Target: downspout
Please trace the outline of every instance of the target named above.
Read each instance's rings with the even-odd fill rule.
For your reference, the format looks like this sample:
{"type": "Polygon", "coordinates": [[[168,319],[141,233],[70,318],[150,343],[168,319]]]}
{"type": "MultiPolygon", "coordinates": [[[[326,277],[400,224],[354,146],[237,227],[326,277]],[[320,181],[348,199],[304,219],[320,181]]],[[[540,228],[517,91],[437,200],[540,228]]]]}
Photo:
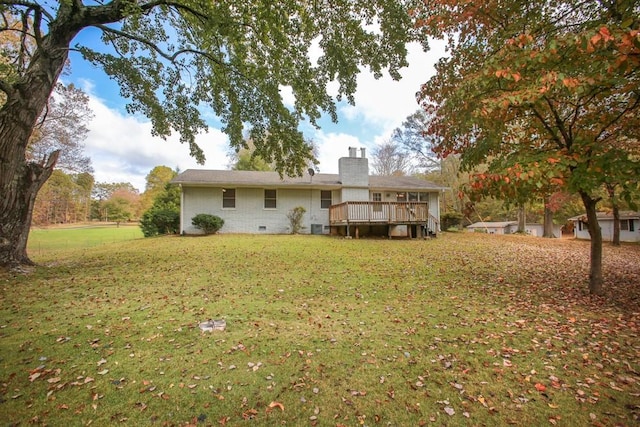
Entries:
{"type": "Polygon", "coordinates": [[[179,184],[180,192],[180,234],[183,235],[185,234],[185,231],[183,227],[183,221],[184,197],[184,193],[183,189],[182,184],[179,184]]]}

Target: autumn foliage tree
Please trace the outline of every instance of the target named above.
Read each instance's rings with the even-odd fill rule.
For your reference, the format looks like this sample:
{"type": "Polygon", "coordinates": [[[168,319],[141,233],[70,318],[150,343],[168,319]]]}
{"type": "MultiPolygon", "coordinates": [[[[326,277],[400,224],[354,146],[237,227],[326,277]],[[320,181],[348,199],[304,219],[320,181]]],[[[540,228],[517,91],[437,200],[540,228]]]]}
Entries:
{"type": "Polygon", "coordinates": [[[259,155],[283,174],[299,175],[304,172],[312,155],[297,125],[304,119],[315,125],[324,111],[336,121],[336,100],[345,99],[353,104],[357,73],[366,67],[378,78],[386,69],[393,78],[400,78],[399,69],[406,65],[407,44],[414,34],[405,2],[394,0],[336,0],[331,2],[222,0],[210,1],[186,0],[124,0],[88,1],[0,0],[0,32],[19,41],[1,45],[0,86],[0,265],[31,263],[25,250],[35,196],[51,174],[59,156],[57,150],[37,162],[25,158],[30,137],[68,59],[71,48],[118,83],[130,113],[144,114],[150,118],[154,135],[166,137],[175,132],[197,160],[204,161],[203,151],[195,142],[196,135],[208,128],[202,112],[214,113],[234,148],[244,147],[243,138],[246,127],[259,155]],[[100,43],[83,44],[79,35],[88,27],[101,33],[100,43]],[[290,88],[295,100],[292,107],[284,104],[281,88],[290,88]],[[336,96],[329,94],[326,89],[331,81],[337,82],[336,96]]]}
{"type": "Polygon", "coordinates": [[[153,204],[157,196],[164,192],[167,184],[176,176],[178,172],[166,166],[162,165],[160,166],[156,166],[146,175],[145,182],[146,180],[144,193],[140,196],[140,212],[143,212],[149,209],[153,204]]]}
{"type": "Polygon", "coordinates": [[[67,223],[85,221],[89,219],[91,208],[91,196],[94,179],[92,175],[86,172],[78,174],[68,174],[56,168],[48,181],[44,184],[37,197],[33,211],[33,224],[40,225],[46,225],[56,223],[67,223]]]}
{"type": "Polygon", "coordinates": [[[640,35],[639,6],[637,2],[598,1],[578,1],[536,2],[516,0],[510,2],[465,0],[454,2],[443,0],[425,0],[420,8],[412,11],[416,24],[426,35],[449,38],[450,57],[441,60],[437,66],[437,74],[423,85],[418,96],[421,104],[432,117],[428,131],[437,137],[436,151],[443,156],[460,152],[467,167],[516,155],[527,158],[543,156],[554,161],[554,178],[563,182],[567,190],[580,196],[585,208],[591,240],[589,291],[594,294],[603,294],[602,255],[602,234],[596,218],[596,207],[600,199],[599,190],[609,176],[624,171],[625,177],[618,186],[621,197],[630,198],[631,190],[638,186],[638,134],[640,99],[640,35]]]}

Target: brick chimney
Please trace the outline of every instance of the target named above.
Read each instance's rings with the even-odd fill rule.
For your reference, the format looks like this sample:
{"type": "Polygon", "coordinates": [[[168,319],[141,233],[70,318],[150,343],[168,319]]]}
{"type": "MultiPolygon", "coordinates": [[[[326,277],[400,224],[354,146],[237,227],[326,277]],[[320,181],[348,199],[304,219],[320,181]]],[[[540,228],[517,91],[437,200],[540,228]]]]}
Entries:
{"type": "Polygon", "coordinates": [[[349,147],[349,157],[343,157],[339,159],[339,179],[343,187],[343,201],[366,201],[370,198],[368,189],[369,183],[369,174],[368,161],[365,148],[360,148],[360,157],[357,156],[358,147],[349,147]]]}

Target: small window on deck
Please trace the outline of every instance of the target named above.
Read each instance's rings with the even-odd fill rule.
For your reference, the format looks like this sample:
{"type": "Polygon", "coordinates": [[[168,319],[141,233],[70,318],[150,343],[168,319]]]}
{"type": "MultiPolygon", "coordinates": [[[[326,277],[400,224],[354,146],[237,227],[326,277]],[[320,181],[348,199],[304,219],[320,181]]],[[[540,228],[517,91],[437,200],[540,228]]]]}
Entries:
{"type": "Polygon", "coordinates": [[[225,208],[235,208],[236,206],[236,190],[234,189],[223,189],[223,200],[222,207],[225,208]]]}
{"type": "MultiPolygon", "coordinates": [[[[381,202],[382,200],[382,193],[377,192],[373,192],[375,193],[372,193],[372,201],[377,202],[381,202]]],[[[381,212],[382,210],[382,204],[378,203],[374,203],[376,204],[373,204],[373,212],[381,212]]]]}

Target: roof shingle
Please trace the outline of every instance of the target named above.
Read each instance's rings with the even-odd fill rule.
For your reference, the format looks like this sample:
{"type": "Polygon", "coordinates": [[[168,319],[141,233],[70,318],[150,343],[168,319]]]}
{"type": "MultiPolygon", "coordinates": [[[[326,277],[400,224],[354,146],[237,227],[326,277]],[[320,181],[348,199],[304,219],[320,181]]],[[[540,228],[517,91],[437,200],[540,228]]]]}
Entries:
{"type": "MultiPolygon", "coordinates": [[[[189,186],[229,186],[258,187],[295,187],[318,188],[322,187],[336,189],[342,186],[338,174],[330,174],[318,173],[313,176],[291,177],[286,176],[281,179],[278,172],[219,170],[187,169],[172,180],[173,183],[189,186]]],[[[392,190],[439,191],[445,188],[419,178],[407,176],[369,176],[369,188],[373,189],[392,190]]]]}

